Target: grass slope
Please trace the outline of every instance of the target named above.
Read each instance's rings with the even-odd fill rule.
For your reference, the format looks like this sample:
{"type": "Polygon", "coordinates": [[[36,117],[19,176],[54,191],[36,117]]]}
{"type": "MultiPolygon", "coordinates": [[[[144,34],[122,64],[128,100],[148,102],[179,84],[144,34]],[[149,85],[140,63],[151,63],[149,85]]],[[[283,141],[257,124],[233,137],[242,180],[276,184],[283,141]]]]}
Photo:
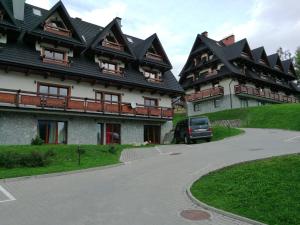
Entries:
{"type": "Polygon", "coordinates": [[[44,167],[28,168],[29,167],[11,168],[13,169],[0,168],[0,179],[6,178],[35,175],[50,173],[75,170],[108,165],[119,163],[120,154],[123,149],[127,147],[131,147],[133,146],[121,145],[116,145],[116,151],[114,155],[108,151],[109,146],[85,145],[79,146],[85,150],[85,152],[81,157],[81,165],[78,165],[77,145],[49,145],[33,146],[29,145],[11,146],[0,145],[0,152],[9,151],[23,153],[32,152],[30,151],[45,152],[50,149],[55,152],[55,156],[51,160],[49,165],[44,167]]]}
{"type": "Polygon", "coordinates": [[[280,157],[237,165],[213,172],[203,177],[194,183],[191,189],[192,194],[200,200],[212,206],[265,223],[275,225],[298,225],[300,220],[300,154],[280,157]]]}
{"type": "MultiPolygon", "coordinates": [[[[274,128],[300,131],[300,104],[279,104],[277,105],[269,105],[257,107],[252,107],[240,109],[236,109],[221,111],[213,113],[204,114],[204,116],[208,116],[211,121],[222,120],[226,120],[241,119],[243,127],[260,128],[274,128]]],[[[176,114],[174,120],[174,124],[180,120],[185,118],[185,114],[176,114]]]]}

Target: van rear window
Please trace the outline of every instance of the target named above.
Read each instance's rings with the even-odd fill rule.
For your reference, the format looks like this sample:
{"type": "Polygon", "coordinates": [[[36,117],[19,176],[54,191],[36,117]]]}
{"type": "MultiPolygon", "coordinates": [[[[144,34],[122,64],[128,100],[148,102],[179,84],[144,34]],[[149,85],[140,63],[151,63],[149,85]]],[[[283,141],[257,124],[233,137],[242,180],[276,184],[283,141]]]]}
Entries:
{"type": "Polygon", "coordinates": [[[191,126],[195,126],[208,125],[209,122],[207,118],[191,118],[190,123],[191,126]]]}

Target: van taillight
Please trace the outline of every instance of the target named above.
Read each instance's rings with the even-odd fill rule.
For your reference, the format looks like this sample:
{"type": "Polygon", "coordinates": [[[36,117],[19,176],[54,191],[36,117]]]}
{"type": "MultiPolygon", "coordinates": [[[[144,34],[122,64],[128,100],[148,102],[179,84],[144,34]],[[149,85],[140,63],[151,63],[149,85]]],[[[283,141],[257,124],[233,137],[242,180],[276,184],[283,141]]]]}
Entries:
{"type": "Polygon", "coordinates": [[[192,133],[192,128],[188,128],[188,134],[191,135],[192,133]]]}
{"type": "Polygon", "coordinates": [[[210,127],[209,126],[208,131],[212,132],[212,128],[210,127]]]}

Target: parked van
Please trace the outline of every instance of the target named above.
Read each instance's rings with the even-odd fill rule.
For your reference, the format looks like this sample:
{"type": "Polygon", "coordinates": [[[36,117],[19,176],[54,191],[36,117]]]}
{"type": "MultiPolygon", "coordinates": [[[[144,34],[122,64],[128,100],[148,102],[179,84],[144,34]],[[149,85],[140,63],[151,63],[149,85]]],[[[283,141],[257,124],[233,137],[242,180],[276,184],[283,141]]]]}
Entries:
{"type": "Polygon", "coordinates": [[[174,138],[176,143],[178,143],[182,141],[187,144],[189,144],[198,140],[203,139],[201,140],[206,140],[207,142],[211,141],[211,139],[213,135],[212,130],[209,119],[206,117],[192,117],[194,118],[189,118],[181,121],[177,123],[174,134],[174,138]]]}

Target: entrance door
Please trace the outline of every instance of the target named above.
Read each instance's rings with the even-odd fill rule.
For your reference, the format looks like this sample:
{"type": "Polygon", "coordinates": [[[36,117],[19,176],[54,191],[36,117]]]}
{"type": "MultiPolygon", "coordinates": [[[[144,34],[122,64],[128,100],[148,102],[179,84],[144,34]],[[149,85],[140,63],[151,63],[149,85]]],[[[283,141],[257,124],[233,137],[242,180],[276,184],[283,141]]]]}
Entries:
{"type": "Polygon", "coordinates": [[[121,125],[119,124],[106,124],[106,144],[121,144],[121,125]]]}
{"type": "Polygon", "coordinates": [[[160,126],[149,125],[145,125],[144,128],[144,141],[149,143],[156,144],[160,144],[160,138],[161,130],[160,126]]]}

